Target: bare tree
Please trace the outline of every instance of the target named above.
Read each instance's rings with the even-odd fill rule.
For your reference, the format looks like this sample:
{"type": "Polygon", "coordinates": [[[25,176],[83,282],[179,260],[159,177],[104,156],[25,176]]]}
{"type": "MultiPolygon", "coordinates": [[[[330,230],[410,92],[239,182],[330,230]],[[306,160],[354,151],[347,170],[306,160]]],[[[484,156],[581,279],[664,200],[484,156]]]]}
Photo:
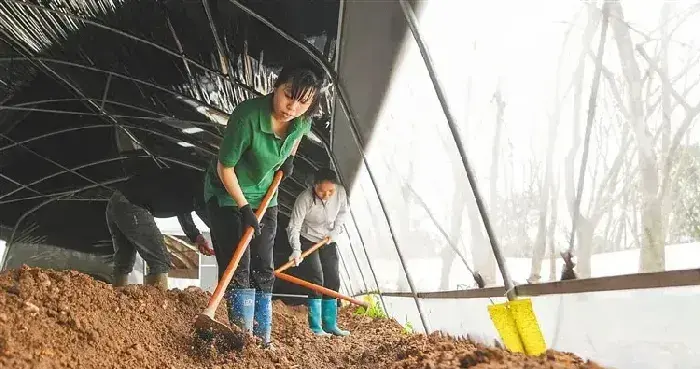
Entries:
{"type": "MultiPolygon", "coordinates": [[[[660,61],[655,61],[648,56],[642,45],[637,45],[636,50],[648,63],[651,70],[656,72],[662,83],[662,114],[668,114],[672,109],[670,101],[665,94],[669,94],[684,108],[685,116],[679,127],[673,133],[669,114],[663,118],[661,131],[662,141],[661,155],[657,154],[655,147],[655,135],[646,119],[643,91],[644,79],[635,56],[635,47],[632,43],[629,26],[625,21],[623,9],[619,2],[611,2],[610,6],[611,10],[611,23],[616,42],[627,91],[628,121],[634,133],[638,150],[637,157],[640,174],[642,243],[641,241],[640,272],[664,271],[665,267],[665,231],[666,219],[670,210],[669,199],[670,189],[674,174],[672,170],[674,158],[682,139],[694,121],[700,109],[700,104],[694,107],[688,104],[683,96],[674,89],[672,80],[668,76],[667,48],[670,37],[667,31],[662,31],[662,49],[660,61]]],[[[667,23],[671,3],[665,3],[662,13],[662,22],[667,23]]]]}

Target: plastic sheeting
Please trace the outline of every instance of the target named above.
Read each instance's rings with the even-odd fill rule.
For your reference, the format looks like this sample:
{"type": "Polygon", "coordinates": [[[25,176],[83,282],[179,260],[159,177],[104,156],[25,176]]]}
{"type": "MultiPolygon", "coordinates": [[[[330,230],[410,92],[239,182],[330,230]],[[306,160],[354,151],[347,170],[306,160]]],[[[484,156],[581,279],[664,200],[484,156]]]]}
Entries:
{"type": "MultiPolygon", "coordinates": [[[[596,55],[601,39],[601,9],[592,3],[572,1],[510,2],[441,2],[420,2],[420,27],[451,107],[512,279],[517,283],[559,281],[562,263],[559,253],[568,249],[582,164],[596,55]]],[[[342,174],[351,184],[351,203],[355,221],[350,235],[353,251],[362,255],[356,274],[368,275],[368,290],[412,292],[406,276],[410,276],[417,292],[476,288],[467,266],[480,272],[490,285],[503,285],[456,146],[415,41],[406,28],[400,5],[392,2],[346,2],[338,72],[361,140],[354,139],[350,119],[340,108],[335,108],[334,152],[342,174]],[[398,255],[405,257],[405,271],[398,255]]],[[[697,6],[686,2],[609,3],[609,25],[604,39],[600,86],[594,99],[596,110],[592,117],[574,250],[579,278],[699,268],[695,209],[697,187],[688,183],[698,172],[698,133],[695,124],[700,98],[697,86],[697,6]],[[648,241],[648,234],[660,241],[648,241]]],[[[671,288],[541,296],[532,299],[548,344],[555,349],[571,351],[615,368],[698,368],[697,324],[692,324],[698,288],[671,288]]],[[[491,341],[498,336],[487,314],[488,299],[437,300],[384,297],[389,313],[421,332],[420,307],[430,329],[469,335],[491,341]]],[[[347,259],[351,251],[341,248],[347,259]]]]}
{"type": "MultiPolygon", "coordinates": [[[[420,15],[420,25],[458,126],[512,278],[522,284],[532,276],[532,265],[540,265],[540,281],[558,280],[561,265],[549,273],[551,251],[560,265],[559,253],[568,248],[583,151],[589,99],[600,35],[601,10],[589,3],[548,1],[536,3],[512,3],[507,8],[498,3],[426,2],[420,15]],[[541,262],[532,263],[535,254],[541,262]]],[[[352,137],[349,120],[338,107],[335,114],[334,151],[342,173],[353,181],[351,201],[357,225],[383,291],[410,291],[395,248],[405,256],[407,267],[419,292],[475,287],[462,257],[492,284],[502,284],[457,150],[414,38],[405,31],[405,20],[398,3],[347,3],[345,11],[339,72],[362,137],[373,184],[352,137]],[[391,229],[378,201],[377,188],[385,203],[391,229]],[[388,69],[392,79],[375,78],[388,69]]],[[[693,122],[699,91],[692,82],[697,51],[682,46],[697,42],[694,7],[684,3],[644,5],[624,1],[613,11],[604,45],[603,69],[592,126],[574,249],[579,277],[630,273],[629,268],[592,265],[609,253],[640,248],[644,242],[644,204],[663,204],[650,210],[663,220],[665,243],[682,243],[697,239],[692,227],[697,221],[688,202],[697,192],[685,184],[684,177],[698,175],[697,130],[693,122]],[[630,122],[634,119],[620,53],[627,44],[616,41],[629,33],[631,44],[642,49],[633,55],[644,91],[639,100],[644,106],[641,124],[654,141],[645,147],[646,135],[630,122]],[[657,54],[666,29],[674,34],[667,47],[668,64],[657,74],[658,63],[644,57],[657,54]],[[645,197],[643,190],[650,182],[657,185],[653,196],[645,197]],[[641,158],[648,150],[653,153],[649,169],[641,158]],[[674,76],[672,88],[662,87],[669,75],[674,76]],[[674,113],[665,122],[661,117],[672,109],[674,113]]],[[[666,261],[653,254],[664,247],[656,247],[650,254],[645,271],[662,271],[666,261]]],[[[370,270],[360,262],[364,275],[371,275],[370,270]]],[[[700,263],[689,263],[685,267],[698,267],[700,263]]]]}

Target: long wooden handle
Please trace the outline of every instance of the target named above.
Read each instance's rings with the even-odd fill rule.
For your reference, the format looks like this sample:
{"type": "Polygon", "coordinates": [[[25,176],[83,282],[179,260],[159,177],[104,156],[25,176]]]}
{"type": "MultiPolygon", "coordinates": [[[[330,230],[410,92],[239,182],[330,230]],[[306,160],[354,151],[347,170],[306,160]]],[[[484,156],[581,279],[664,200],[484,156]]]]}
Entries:
{"type": "MultiPolygon", "coordinates": [[[[223,297],[226,288],[230,282],[242,256],[252,238],[254,230],[252,226],[248,226],[238,244],[233,256],[217,285],[216,289],[210,299],[207,307],[203,313],[213,318],[219,304],[223,297]]],[[[277,171],[262,201],[255,214],[259,222],[261,221],[269,204],[281,181],[283,173],[282,171],[277,171]]]]}
{"type": "MultiPolygon", "coordinates": [[[[329,237],[325,237],[324,239],[318,242],[312,246],[312,247],[305,251],[301,254],[301,258],[304,258],[316,250],[331,241],[329,237]]],[[[282,272],[294,266],[294,260],[291,260],[286,263],[274,271],[277,272],[282,272]]]]}
{"type": "Polygon", "coordinates": [[[275,271],[275,275],[276,277],[286,281],[292,283],[308,288],[322,294],[341,299],[348,301],[353,304],[365,307],[369,307],[368,303],[364,301],[357,300],[316,284],[311,283],[290,275],[280,272],[275,271]]]}

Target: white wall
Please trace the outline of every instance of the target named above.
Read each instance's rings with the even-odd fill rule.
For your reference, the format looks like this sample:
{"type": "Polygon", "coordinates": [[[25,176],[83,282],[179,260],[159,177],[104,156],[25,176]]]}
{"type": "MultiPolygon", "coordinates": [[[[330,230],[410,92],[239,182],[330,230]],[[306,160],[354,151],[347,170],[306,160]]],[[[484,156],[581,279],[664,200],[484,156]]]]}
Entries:
{"type": "MultiPolygon", "coordinates": [[[[606,367],[620,369],[700,369],[700,320],[697,315],[700,310],[700,286],[653,289],[542,296],[531,298],[540,326],[549,347],[555,349],[574,353],[586,359],[591,359],[606,367]]],[[[490,343],[499,336],[487,312],[488,299],[436,299],[421,301],[426,311],[431,329],[440,330],[457,335],[472,334],[490,343]]],[[[385,298],[389,312],[403,324],[408,319],[416,330],[422,328],[413,300],[408,298],[385,298]]],[[[497,304],[506,300],[497,298],[497,304]]]]}

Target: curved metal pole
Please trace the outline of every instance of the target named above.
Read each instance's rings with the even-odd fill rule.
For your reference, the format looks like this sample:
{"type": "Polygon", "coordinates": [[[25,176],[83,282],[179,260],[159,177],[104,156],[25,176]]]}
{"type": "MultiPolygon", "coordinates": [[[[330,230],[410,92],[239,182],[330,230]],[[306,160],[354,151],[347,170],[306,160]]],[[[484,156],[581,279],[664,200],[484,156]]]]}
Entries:
{"type": "MultiPolygon", "coordinates": [[[[351,207],[349,207],[349,213],[350,215],[356,230],[365,256],[376,286],[381,304],[385,313],[389,314],[382,294],[377,275],[375,271],[368,253],[357,222],[351,207]]],[[[336,156],[325,141],[319,136],[322,145],[330,158],[335,170],[339,177],[341,183],[348,189],[347,182],[342,174],[338,169],[338,162],[336,156]]],[[[349,238],[349,234],[346,224],[344,226],[349,238]]],[[[358,260],[358,267],[361,271],[361,268],[358,260]]]]}
{"type": "Polygon", "coordinates": [[[403,269],[410,289],[413,295],[416,306],[424,329],[426,333],[430,332],[428,323],[422,308],[421,302],[418,297],[414,282],[408,269],[407,263],[399,246],[398,240],[394,231],[395,227],[392,222],[388,212],[386,203],[378,186],[377,181],[370,166],[364,151],[364,143],[359,131],[358,126],[345,99],[342,87],[339,83],[337,86],[339,93],[341,105],[350,123],[351,132],[362,158],[366,170],[378,199],[381,210],[386,220],[393,243],[398,255],[401,265],[403,269]]]}
{"type": "MultiPolygon", "coordinates": [[[[138,42],[146,44],[175,57],[180,58],[180,54],[174,51],[169,48],[152,41],[145,40],[130,33],[118,29],[75,14],[62,12],[34,4],[16,0],[4,0],[7,2],[32,8],[44,12],[50,13],[59,16],[67,17],[117,34],[138,42]]],[[[207,72],[212,73],[221,78],[228,79],[221,72],[208,67],[190,58],[183,55],[184,58],[190,63],[207,72]]]]}
{"type": "MultiPolygon", "coordinates": [[[[23,56],[21,57],[0,57],[0,62],[25,60],[30,61],[34,60],[57,64],[70,66],[86,70],[108,74],[146,86],[154,88],[185,100],[196,102],[198,104],[206,107],[218,113],[228,115],[227,113],[216,107],[202,100],[188,96],[160,85],[132,77],[114,71],[110,71],[103,69],[82,64],[58,59],[45,57],[33,57],[23,56]]],[[[253,93],[257,96],[262,96],[262,94],[258,92],[251,87],[241,83],[235,83],[240,87],[245,89],[253,93]]]]}
{"type": "MultiPolygon", "coordinates": [[[[89,182],[96,184],[96,182],[73,169],[68,168],[53,160],[35,152],[22,144],[17,142],[3,134],[0,134],[3,137],[33,154],[43,159],[48,161],[64,170],[58,174],[69,172],[78,176],[89,182]]],[[[130,126],[130,128],[147,131],[153,134],[164,137],[168,140],[175,142],[181,142],[176,139],[174,139],[167,135],[156,131],[141,127],[135,126],[130,126]]],[[[30,198],[15,199],[3,201],[0,201],[0,204],[4,204],[29,199],[38,197],[29,197],[30,198]]],[[[199,148],[214,156],[214,153],[205,148],[199,148]]],[[[174,159],[170,159],[166,161],[179,162],[174,159]]],[[[110,125],[104,125],[101,127],[113,127],[110,125]]],[[[94,128],[92,127],[79,127],[83,129],[88,128],[94,128]]],[[[3,195],[0,199],[5,197],[7,195],[3,195]]],[[[57,175],[55,172],[52,176],[57,175]]],[[[112,190],[111,188],[107,187],[107,189],[112,190]]],[[[10,195],[17,191],[13,191],[10,195]]],[[[84,165],[80,167],[85,167],[84,165]]],[[[37,196],[42,197],[44,196],[37,196]]]]}
{"type": "Polygon", "coordinates": [[[351,283],[350,284],[351,277],[348,269],[344,259],[342,255],[342,253],[338,252],[338,254],[339,258],[348,278],[345,288],[349,291],[353,291],[354,289],[351,283]]]}
{"type": "Polygon", "coordinates": [[[328,65],[329,63],[318,55],[307,43],[299,40],[295,37],[275,25],[270,21],[264,17],[258,14],[251,9],[236,0],[228,0],[233,4],[277,33],[278,34],[295,45],[300,48],[321,65],[324,70],[331,78],[334,83],[336,80],[336,75],[331,67],[328,65]]]}
{"type": "MultiPolygon", "coordinates": [[[[53,194],[51,198],[46,200],[25,212],[20,217],[17,221],[14,226],[9,240],[7,243],[8,248],[14,241],[15,235],[18,228],[22,221],[29,215],[33,213],[41,208],[46,205],[54,201],[60,200],[68,196],[73,195],[92,188],[109,185],[127,180],[130,177],[120,177],[112,180],[104,181],[100,183],[86,186],[74,190],[53,194]]],[[[172,159],[172,161],[178,163],[182,164],[178,160],[172,159]]]]}
{"type": "MultiPolygon", "coordinates": [[[[65,78],[59,73],[42,62],[40,61],[32,61],[32,63],[39,66],[50,76],[52,76],[62,82],[71,89],[73,93],[86,100],[84,103],[88,108],[92,108],[103,115],[101,118],[114,124],[120,127],[128,137],[145,151],[148,155],[152,157],[157,166],[161,167],[161,164],[145,145],[140,142],[129,130],[119,125],[119,122],[96,103],[87,99],[87,96],[83,93],[82,89],[78,87],[65,78]]],[[[18,47],[24,50],[18,50],[17,47],[12,46],[10,47],[22,55],[31,55],[31,54],[24,45],[18,45],[18,47]]]]}
{"type": "MultiPolygon", "coordinates": [[[[40,158],[49,162],[60,168],[77,176],[89,182],[94,184],[98,184],[98,183],[87,177],[74,170],[72,170],[66,167],[50,158],[44,156],[29,148],[22,144],[18,145],[25,150],[40,158]]],[[[0,137],[2,137],[14,143],[14,140],[4,134],[0,133],[0,137]]],[[[102,186],[110,190],[112,190],[110,187],[102,186]]]]}
{"type": "MultiPolygon", "coordinates": [[[[20,189],[13,190],[12,194],[13,193],[22,189],[27,189],[39,195],[43,195],[42,193],[30,187],[32,185],[30,184],[23,184],[15,180],[10,177],[0,173],[0,177],[16,185],[20,189]]],[[[1,199],[8,195],[2,195],[0,198],[1,199]]]]}
{"type": "Polygon", "coordinates": [[[407,189],[413,194],[414,198],[423,208],[439,232],[444,238],[446,243],[450,246],[455,253],[461,260],[477,284],[478,288],[485,288],[484,281],[480,274],[473,269],[469,264],[466,258],[455,244],[453,244],[452,240],[431,211],[428,205],[409,184],[407,189]]]}
{"type": "MultiPolygon", "coordinates": [[[[114,127],[112,124],[100,124],[98,125],[85,126],[77,127],[73,127],[55,131],[44,134],[27,139],[20,141],[14,141],[13,143],[0,147],[0,153],[5,150],[15,147],[19,145],[29,143],[38,140],[56,135],[86,129],[114,127]]],[[[5,107],[0,106],[0,110],[5,107]]]]}
{"type": "MultiPolygon", "coordinates": [[[[341,50],[344,20],[346,5],[346,0],[340,0],[339,6],[339,10],[336,35],[336,45],[334,59],[334,71],[338,71],[340,66],[341,50]]],[[[335,124],[331,124],[330,130],[329,143],[329,147],[332,148],[333,146],[334,140],[335,124]]],[[[337,100],[335,96],[334,96],[332,106],[332,112],[336,111],[337,100]]],[[[334,90],[334,95],[337,94],[337,90],[334,90]]]]}
{"type": "MultiPolygon", "coordinates": [[[[12,105],[6,105],[4,106],[0,106],[0,110],[20,111],[24,111],[48,113],[72,115],[104,117],[106,115],[110,117],[130,119],[149,120],[168,124],[167,121],[171,121],[210,126],[217,126],[213,123],[201,122],[176,119],[164,115],[160,117],[140,116],[113,114],[109,114],[91,113],[75,111],[27,107],[12,105]]],[[[98,101],[94,99],[89,99],[77,98],[69,100],[82,101],[98,101]]],[[[216,132],[209,132],[220,137],[216,132]]],[[[117,125],[123,125],[125,124],[117,123],[117,125]]],[[[114,126],[112,123],[110,126],[114,126]]]]}
{"type": "Polygon", "coordinates": [[[507,268],[505,260],[501,252],[495,233],[492,228],[485,205],[480,195],[476,182],[475,176],[468,161],[462,140],[454,118],[450,110],[442,88],[436,75],[430,55],[419,31],[417,19],[413,10],[406,0],[399,0],[401,6],[412,34],[418,46],[432,82],[432,83],[458,150],[473,193],[495,257],[504,280],[504,285],[506,289],[506,293],[509,300],[517,299],[513,282],[510,278],[507,268]]]}
{"type": "MultiPolygon", "coordinates": [[[[108,99],[100,99],[101,102],[128,108],[142,112],[158,116],[161,118],[113,114],[111,116],[118,117],[136,119],[151,119],[161,121],[164,119],[170,119],[185,123],[190,123],[194,125],[203,126],[218,127],[221,125],[210,121],[208,122],[195,121],[176,119],[164,113],[163,113],[137,106],[108,99]]],[[[29,106],[34,106],[46,103],[61,102],[83,101],[86,99],[80,98],[63,98],[61,99],[48,99],[28,101],[11,105],[0,105],[0,110],[7,109],[24,107],[29,106]]],[[[96,113],[78,113],[82,115],[100,115],[96,113]]],[[[87,98],[87,100],[98,101],[98,99],[87,98]]],[[[60,110],[50,112],[65,112],[60,110]]],[[[213,134],[218,134],[214,132],[210,132],[213,134]]]]}
{"type": "MultiPolygon", "coordinates": [[[[165,138],[169,141],[176,143],[182,142],[186,142],[191,144],[195,147],[202,150],[211,155],[216,155],[215,146],[195,140],[190,137],[178,137],[169,135],[153,129],[135,125],[122,123],[121,126],[132,129],[148,132],[165,138]]],[[[63,133],[85,129],[110,127],[114,126],[111,124],[106,124],[102,125],[94,125],[78,127],[74,127],[52,132],[39,136],[35,137],[19,142],[12,139],[8,138],[12,143],[2,147],[0,147],[0,152],[6,149],[21,145],[25,143],[63,133]]],[[[57,113],[63,113],[80,115],[76,112],[51,111],[57,113]]],[[[0,106],[0,111],[7,107],[0,106]]],[[[21,108],[31,110],[34,108],[21,108]]],[[[148,117],[143,117],[141,118],[152,119],[148,117]]],[[[157,118],[156,121],[160,121],[157,118]]]]}
{"type": "MultiPolygon", "coordinates": [[[[108,163],[110,162],[124,160],[134,158],[145,158],[149,156],[139,155],[137,156],[122,156],[103,159],[91,162],[70,168],[68,169],[75,171],[97,165],[108,163]]],[[[0,195],[0,200],[8,197],[24,188],[38,184],[44,181],[62,174],[70,172],[67,170],[61,170],[48,175],[38,179],[28,184],[14,190],[10,192],[0,195]]],[[[159,158],[164,160],[178,163],[182,164],[182,162],[176,160],[168,157],[159,156],[159,158]]],[[[200,168],[194,166],[194,169],[201,170],[200,168]]],[[[0,205],[7,202],[0,201],[0,205]]],[[[44,194],[34,191],[40,195],[44,194]]]]}
{"type": "Polygon", "coordinates": [[[353,212],[351,210],[350,214],[352,219],[359,238],[365,256],[376,286],[380,301],[382,305],[383,309],[386,314],[389,314],[381,289],[378,278],[370,258],[363,238],[361,234],[360,229],[357,222],[353,212]]]}
{"type": "Polygon", "coordinates": [[[60,199],[64,197],[78,193],[83,191],[89,189],[102,186],[107,186],[115,183],[122,182],[128,179],[128,177],[123,177],[114,179],[86,186],[78,189],[65,192],[56,195],[46,200],[25,212],[20,217],[16,222],[9,240],[7,244],[8,246],[12,244],[14,240],[16,232],[20,224],[27,216],[36,211],[42,207],[52,202],[60,199]]]}
{"type": "MultiPolygon", "coordinates": [[[[366,278],[363,271],[353,247],[349,247],[358,268],[358,270],[362,279],[364,287],[365,287],[365,291],[369,291],[368,284],[367,286],[366,278]]],[[[349,239],[349,233],[346,225],[343,225],[343,227],[349,239]]]]}
{"type": "MultiPolygon", "coordinates": [[[[23,189],[40,183],[46,180],[57,176],[61,174],[68,173],[70,172],[70,170],[75,171],[86,168],[91,166],[118,160],[124,159],[127,157],[115,157],[117,158],[112,158],[100,160],[96,162],[93,162],[75,167],[69,168],[69,170],[64,170],[58,171],[51,174],[43,177],[30,183],[17,188],[7,193],[0,195],[0,200],[10,196],[17,192],[21,191],[23,189]]],[[[3,201],[0,201],[0,205],[4,203],[3,201]]]]}
{"type": "Polygon", "coordinates": [[[185,70],[190,81],[191,88],[194,95],[199,99],[202,94],[189,66],[189,64],[180,40],[172,24],[167,7],[163,1],[158,1],[158,5],[160,5],[165,17],[167,25],[172,35],[177,47],[180,54],[180,57],[185,68],[185,70]]]}
{"type": "Polygon", "coordinates": [[[229,68],[229,58],[218,34],[214,20],[212,15],[210,6],[208,0],[201,0],[207,17],[209,21],[210,28],[212,32],[219,56],[221,67],[222,73],[227,76],[229,75],[228,66],[229,68]]]}

